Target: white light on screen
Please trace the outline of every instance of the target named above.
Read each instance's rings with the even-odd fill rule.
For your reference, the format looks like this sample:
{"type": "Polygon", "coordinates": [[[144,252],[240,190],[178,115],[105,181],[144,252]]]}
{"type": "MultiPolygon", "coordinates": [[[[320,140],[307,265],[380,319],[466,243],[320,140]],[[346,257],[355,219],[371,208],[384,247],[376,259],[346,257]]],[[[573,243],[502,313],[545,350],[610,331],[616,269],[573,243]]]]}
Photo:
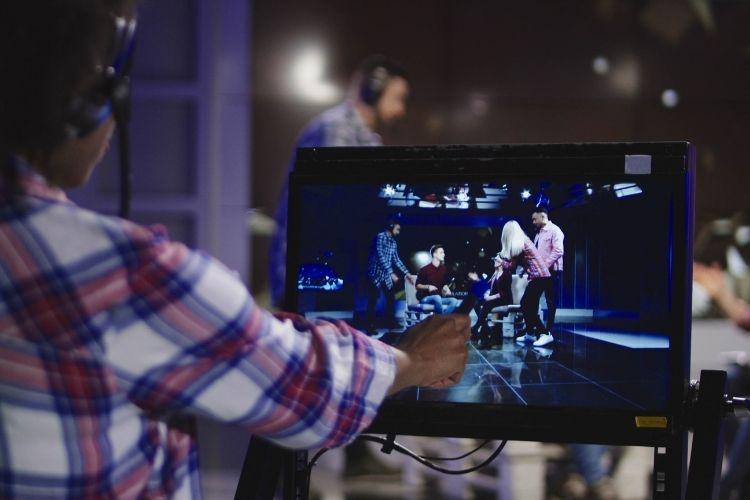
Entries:
{"type": "Polygon", "coordinates": [[[429,253],[425,251],[421,251],[415,253],[412,260],[416,268],[420,269],[426,265],[431,262],[432,259],[429,253]]]}

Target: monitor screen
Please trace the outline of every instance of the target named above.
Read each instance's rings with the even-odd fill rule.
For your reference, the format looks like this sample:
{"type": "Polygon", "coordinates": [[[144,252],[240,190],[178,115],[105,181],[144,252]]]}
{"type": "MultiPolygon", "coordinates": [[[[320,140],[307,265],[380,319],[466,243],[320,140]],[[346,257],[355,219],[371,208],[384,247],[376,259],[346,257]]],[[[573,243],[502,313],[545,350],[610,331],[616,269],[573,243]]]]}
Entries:
{"type": "Polygon", "coordinates": [[[391,396],[392,401],[425,407],[437,404],[461,408],[494,406],[500,407],[622,412],[637,414],[667,414],[674,404],[674,373],[681,373],[683,357],[674,355],[675,340],[684,351],[685,324],[675,316],[684,308],[686,209],[684,164],[670,175],[651,156],[649,168],[596,168],[596,157],[578,164],[561,154],[561,165],[550,162],[493,166],[458,169],[456,160],[409,172],[409,158],[358,177],[354,164],[349,175],[327,176],[310,168],[301,173],[294,193],[297,210],[290,239],[294,246],[289,263],[292,307],[304,316],[342,319],[381,341],[397,346],[405,330],[434,314],[448,314],[472,292],[480,297],[470,314],[473,327],[467,368],[457,385],[441,389],[414,387],[391,396]]]}

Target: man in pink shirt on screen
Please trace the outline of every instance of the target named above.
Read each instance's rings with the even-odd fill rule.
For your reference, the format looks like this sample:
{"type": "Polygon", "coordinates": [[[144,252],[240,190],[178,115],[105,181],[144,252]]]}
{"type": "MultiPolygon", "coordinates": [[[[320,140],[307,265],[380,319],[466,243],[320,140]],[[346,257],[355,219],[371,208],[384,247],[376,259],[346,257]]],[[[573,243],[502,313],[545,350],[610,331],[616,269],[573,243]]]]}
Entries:
{"type": "Polygon", "coordinates": [[[550,273],[552,279],[547,281],[544,291],[547,306],[546,329],[550,333],[554,325],[556,311],[557,293],[560,285],[563,266],[564,244],[564,233],[558,226],[549,220],[548,210],[543,207],[536,207],[532,214],[532,223],[538,231],[534,238],[534,242],[550,273]]]}

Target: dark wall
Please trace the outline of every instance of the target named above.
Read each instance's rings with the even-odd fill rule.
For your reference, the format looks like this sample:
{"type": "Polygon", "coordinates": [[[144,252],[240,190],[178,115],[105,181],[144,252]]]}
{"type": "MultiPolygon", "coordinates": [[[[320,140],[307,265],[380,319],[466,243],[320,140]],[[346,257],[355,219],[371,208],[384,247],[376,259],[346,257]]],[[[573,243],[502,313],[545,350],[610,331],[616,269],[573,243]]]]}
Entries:
{"type": "MultiPolygon", "coordinates": [[[[288,90],[287,77],[297,49],[312,40],[327,50],[328,65],[325,77],[344,87],[351,69],[367,54],[381,52],[400,60],[410,70],[413,93],[407,118],[383,136],[386,144],[487,143],[608,141],[692,140],[698,146],[698,183],[697,206],[699,221],[745,208],[750,175],[745,163],[750,111],[750,2],[707,2],[712,17],[703,23],[687,2],[666,0],[650,1],[535,1],[515,2],[476,0],[448,1],[256,0],[253,4],[253,205],[272,215],[297,132],[310,118],[328,106],[304,104],[288,90]],[[667,87],[679,91],[680,101],[674,109],[662,106],[660,95],[667,87]],[[592,60],[600,55],[608,58],[611,70],[602,76],[592,71],[592,60]]],[[[266,284],[267,238],[255,238],[252,289],[260,291],[266,284]]]]}

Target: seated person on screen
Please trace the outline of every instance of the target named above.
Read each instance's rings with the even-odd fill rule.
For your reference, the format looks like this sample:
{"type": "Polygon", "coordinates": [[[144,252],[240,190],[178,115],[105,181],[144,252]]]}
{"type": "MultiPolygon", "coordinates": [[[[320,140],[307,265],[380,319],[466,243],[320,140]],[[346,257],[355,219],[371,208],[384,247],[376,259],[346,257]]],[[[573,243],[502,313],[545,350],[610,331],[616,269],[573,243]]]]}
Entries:
{"type": "Polygon", "coordinates": [[[479,309],[477,321],[472,328],[472,336],[479,337],[483,346],[491,344],[490,334],[486,333],[489,329],[486,323],[487,317],[493,308],[512,303],[512,294],[511,289],[512,279],[511,272],[502,268],[503,260],[499,253],[492,257],[494,267],[494,271],[489,280],[489,288],[485,293],[483,299],[484,300],[479,309]]]}
{"type": "Polygon", "coordinates": [[[436,244],[431,247],[429,251],[432,258],[431,262],[421,268],[418,273],[416,283],[417,297],[421,304],[429,304],[434,306],[436,314],[449,314],[454,311],[459,304],[459,300],[452,296],[452,292],[448,285],[448,270],[445,264],[445,250],[442,244],[436,244]]]}

